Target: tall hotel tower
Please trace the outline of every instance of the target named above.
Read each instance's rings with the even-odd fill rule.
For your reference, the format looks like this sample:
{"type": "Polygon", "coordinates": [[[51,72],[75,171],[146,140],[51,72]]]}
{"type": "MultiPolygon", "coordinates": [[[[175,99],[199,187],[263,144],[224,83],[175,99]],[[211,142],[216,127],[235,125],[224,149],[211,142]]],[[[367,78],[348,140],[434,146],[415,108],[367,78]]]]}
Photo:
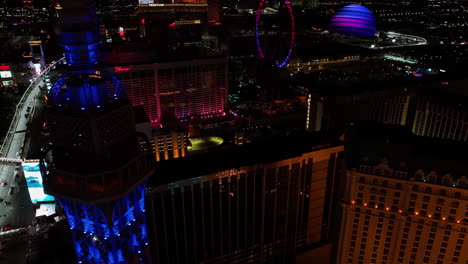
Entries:
{"type": "Polygon", "coordinates": [[[64,1],[61,20],[62,25],[60,38],[65,54],[67,64],[60,79],[53,86],[48,97],[48,112],[47,116],[50,126],[52,143],[41,160],[41,170],[46,192],[56,197],[64,209],[71,230],[78,263],[151,263],[146,225],[144,191],[147,178],[153,173],[153,160],[150,152],[140,147],[146,139],[136,133],[132,108],[125,96],[122,86],[117,78],[99,69],[99,27],[93,0],[64,1]]]}

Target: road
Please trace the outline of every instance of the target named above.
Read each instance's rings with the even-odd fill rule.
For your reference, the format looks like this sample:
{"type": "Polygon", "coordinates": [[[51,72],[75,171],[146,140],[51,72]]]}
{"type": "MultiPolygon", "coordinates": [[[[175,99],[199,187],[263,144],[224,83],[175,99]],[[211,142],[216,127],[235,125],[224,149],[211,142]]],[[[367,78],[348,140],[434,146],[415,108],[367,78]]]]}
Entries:
{"type": "MultiPolygon", "coordinates": [[[[0,188],[0,198],[4,200],[0,204],[0,226],[10,226],[12,229],[24,227],[31,225],[35,215],[35,210],[31,201],[27,187],[22,167],[14,164],[8,165],[0,165],[0,181],[6,181],[6,186],[0,188]],[[10,191],[13,186],[15,191],[10,191]],[[8,206],[5,202],[11,203],[8,206]]],[[[19,103],[9,131],[0,154],[1,158],[23,158],[27,151],[26,140],[29,121],[33,118],[32,112],[35,107],[40,107],[40,101],[35,99],[40,92],[40,88],[45,85],[44,78],[46,73],[49,73],[50,67],[35,79],[25,93],[19,103]]],[[[19,264],[26,263],[27,246],[27,242],[22,236],[12,238],[6,242],[5,253],[0,256],[0,263],[12,263],[19,264]]]]}

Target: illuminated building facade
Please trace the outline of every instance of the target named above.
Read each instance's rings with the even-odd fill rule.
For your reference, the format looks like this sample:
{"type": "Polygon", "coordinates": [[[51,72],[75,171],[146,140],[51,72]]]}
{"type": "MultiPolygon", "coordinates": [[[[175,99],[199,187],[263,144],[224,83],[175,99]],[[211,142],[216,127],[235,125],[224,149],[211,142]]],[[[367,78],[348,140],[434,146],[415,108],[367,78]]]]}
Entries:
{"type": "Polygon", "coordinates": [[[376,30],[376,22],[374,16],[370,10],[363,6],[358,4],[353,4],[345,6],[341,9],[332,17],[330,25],[330,31],[333,33],[349,36],[361,38],[370,38],[375,36],[376,30]]]}
{"type": "Polygon", "coordinates": [[[247,145],[241,147],[245,152],[236,151],[233,157],[219,153],[206,154],[211,158],[201,155],[189,156],[183,159],[175,159],[160,163],[158,176],[153,179],[154,183],[148,183],[148,194],[149,208],[154,218],[152,230],[155,235],[151,244],[155,253],[154,260],[159,263],[295,263],[296,250],[319,244],[327,240],[330,232],[331,196],[331,185],[338,173],[343,146],[326,146],[287,158],[278,158],[265,160],[265,156],[270,155],[271,151],[262,155],[247,145]],[[199,170],[206,171],[205,162],[219,168],[209,173],[196,174],[199,170]],[[248,165],[243,166],[233,165],[240,160],[245,160],[248,165]],[[175,175],[184,175],[187,179],[175,180],[175,175]],[[163,183],[156,183],[161,179],[168,179],[163,183]]]}
{"type": "Polygon", "coordinates": [[[468,141],[468,109],[462,105],[456,105],[440,103],[436,103],[429,101],[420,100],[416,102],[416,107],[414,115],[414,120],[412,126],[412,130],[416,135],[460,141],[468,141]]]}
{"type": "Polygon", "coordinates": [[[321,130],[321,126],[323,115],[323,103],[322,100],[324,99],[314,94],[310,93],[307,95],[306,102],[307,106],[306,119],[306,131],[319,131],[321,130]]]}
{"type": "Polygon", "coordinates": [[[150,120],[153,125],[177,122],[191,119],[192,118],[210,118],[224,115],[224,110],[227,103],[228,96],[227,69],[227,61],[225,57],[212,58],[186,61],[166,62],[151,64],[142,64],[129,67],[114,67],[115,74],[119,78],[126,89],[129,99],[134,106],[139,105],[143,107],[150,120]]]}
{"type": "Polygon", "coordinates": [[[92,1],[63,1],[60,41],[65,50],[67,66],[62,75],[52,87],[48,97],[48,111],[47,116],[50,126],[50,136],[52,143],[46,150],[40,164],[45,192],[55,197],[63,208],[71,231],[78,263],[100,263],[104,264],[117,263],[151,263],[151,256],[148,250],[148,239],[145,210],[145,186],[147,178],[154,172],[153,159],[150,152],[140,148],[138,140],[149,142],[143,137],[139,139],[136,134],[132,109],[117,78],[99,68],[99,26],[92,1]],[[106,82],[112,83],[113,90],[109,91],[106,82]]]}
{"type": "Polygon", "coordinates": [[[465,211],[468,207],[467,177],[447,174],[441,175],[434,171],[419,169],[412,172],[393,170],[385,161],[377,166],[361,166],[357,169],[347,171],[347,181],[345,198],[343,202],[344,216],[342,220],[341,233],[337,264],[354,263],[358,264],[377,263],[397,264],[402,263],[414,264],[427,263],[432,264],[455,263],[466,263],[468,259],[468,244],[466,240],[468,223],[468,215],[465,211]]]}
{"type": "Polygon", "coordinates": [[[188,138],[187,133],[183,132],[174,132],[167,134],[156,135],[151,139],[152,143],[156,161],[166,160],[174,158],[178,158],[185,157],[187,153],[188,142],[188,138]]]}
{"type": "Polygon", "coordinates": [[[409,127],[414,134],[422,136],[459,141],[468,141],[468,109],[461,104],[450,103],[442,98],[420,96],[364,95],[356,96],[343,96],[327,97],[325,101],[324,126],[330,130],[342,129],[351,122],[369,120],[391,124],[401,125],[409,127]]]}

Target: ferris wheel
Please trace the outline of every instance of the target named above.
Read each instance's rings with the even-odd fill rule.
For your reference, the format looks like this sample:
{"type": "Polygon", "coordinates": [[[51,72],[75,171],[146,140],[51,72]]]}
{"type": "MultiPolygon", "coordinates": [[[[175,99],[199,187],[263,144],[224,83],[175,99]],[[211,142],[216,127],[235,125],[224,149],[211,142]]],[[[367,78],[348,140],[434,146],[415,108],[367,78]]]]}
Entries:
{"type": "Polygon", "coordinates": [[[265,0],[261,0],[257,11],[255,23],[255,33],[257,49],[259,58],[273,63],[276,67],[281,68],[287,65],[292,53],[295,42],[295,25],[293,11],[289,0],[274,0],[266,2],[265,0]]]}

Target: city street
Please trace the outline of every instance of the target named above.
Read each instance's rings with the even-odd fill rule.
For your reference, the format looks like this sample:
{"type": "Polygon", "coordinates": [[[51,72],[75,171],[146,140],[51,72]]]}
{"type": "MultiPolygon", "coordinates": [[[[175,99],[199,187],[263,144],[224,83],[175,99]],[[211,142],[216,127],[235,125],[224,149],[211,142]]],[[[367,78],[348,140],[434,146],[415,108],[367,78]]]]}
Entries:
{"type": "MultiPolygon", "coordinates": [[[[10,164],[12,165],[0,165],[0,181],[7,184],[0,188],[0,225],[3,229],[6,227],[12,229],[30,226],[35,216],[35,210],[31,201],[21,165],[10,164]]],[[[7,143],[3,148],[2,158],[25,158],[27,147],[24,146],[27,133],[29,120],[33,118],[31,114],[36,106],[39,107],[39,101],[35,99],[40,92],[40,87],[45,86],[44,73],[37,77],[34,85],[29,93],[23,101],[24,103],[17,108],[17,121],[9,132],[12,139],[4,141],[7,143]]],[[[15,236],[4,240],[5,244],[0,250],[3,250],[3,254],[0,254],[0,263],[12,263],[19,264],[26,263],[27,251],[27,240],[22,236],[15,236]]],[[[3,232],[0,231],[0,238],[3,232]]]]}

